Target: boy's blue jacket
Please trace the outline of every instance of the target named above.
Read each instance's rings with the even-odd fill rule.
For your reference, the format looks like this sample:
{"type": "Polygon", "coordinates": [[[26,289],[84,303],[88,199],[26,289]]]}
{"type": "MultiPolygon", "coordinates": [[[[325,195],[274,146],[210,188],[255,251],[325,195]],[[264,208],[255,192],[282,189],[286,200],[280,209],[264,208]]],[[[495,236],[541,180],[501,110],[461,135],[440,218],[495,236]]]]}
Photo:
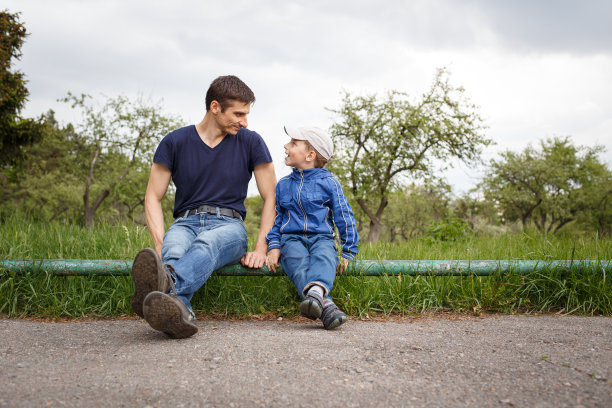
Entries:
{"type": "Polygon", "coordinates": [[[352,260],[358,252],[358,246],[359,238],[352,209],[343,193],[340,184],[328,170],[321,168],[300,170],[294,169],[291,174],[280,179],[276,187],[276,213],[275,224],[267,235],[268,249],[280,248],[280,238],[282,234],[334,234],[334,223],[338,230],[342,246],[342,257],[352,260]]]}

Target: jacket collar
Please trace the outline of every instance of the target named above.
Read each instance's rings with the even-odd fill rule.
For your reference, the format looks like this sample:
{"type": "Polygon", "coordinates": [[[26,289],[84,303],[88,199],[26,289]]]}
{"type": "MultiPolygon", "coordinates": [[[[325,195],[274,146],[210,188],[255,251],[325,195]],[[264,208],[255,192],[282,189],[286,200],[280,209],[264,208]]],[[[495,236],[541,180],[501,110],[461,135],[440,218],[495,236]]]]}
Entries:
{"type": "Polygon", "coordinates": [[[315,178],[323,178],[329,176],[331,173],[327,169],[321,168],[317,168],[300,170],[293,168],[292,174],[292,178],[298,179],[298,180],[302,178],[306,179],[315,178]]]}

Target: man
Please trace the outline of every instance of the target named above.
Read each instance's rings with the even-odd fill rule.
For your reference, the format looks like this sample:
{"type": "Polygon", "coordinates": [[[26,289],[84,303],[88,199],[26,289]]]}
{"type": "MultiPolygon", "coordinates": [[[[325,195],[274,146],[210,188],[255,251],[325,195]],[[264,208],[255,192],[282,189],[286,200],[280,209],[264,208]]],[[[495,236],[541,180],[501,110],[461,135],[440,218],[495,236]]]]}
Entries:
{"type": "Polygon", "coordinates": [[[214,270],[239,261],[246,267],[259,268],[265,263],[267,250],[266,235],[273,224],[275,215],[275,188],[276,180],[271,156],[261,136],[247,129],[247,117],[255,97],[250,88],[236,76],[221,76],[212,82],[206,94],[206,114],[200,123],[175,130],[164,137],[155,153],[145,196],[145,211],[147,224],[156,249],[147,248],[139,252],[135,258],[132,269],[135,291],[132,301],[133,310],[147,321],[150,326],[175,338],[189,337],[197,332],[190,302],[193,295],[206,281],[214,270]],[[254,174],[260,194],[264,201],[259,234],[253,251],[247,253],[248,242],[243,220],[246,214],[244,202],[251,174],[254,174]],[[164,235],[164,223],[161,202],[172,179],[176,187],[174,210],[175,221],[164,235]]]}

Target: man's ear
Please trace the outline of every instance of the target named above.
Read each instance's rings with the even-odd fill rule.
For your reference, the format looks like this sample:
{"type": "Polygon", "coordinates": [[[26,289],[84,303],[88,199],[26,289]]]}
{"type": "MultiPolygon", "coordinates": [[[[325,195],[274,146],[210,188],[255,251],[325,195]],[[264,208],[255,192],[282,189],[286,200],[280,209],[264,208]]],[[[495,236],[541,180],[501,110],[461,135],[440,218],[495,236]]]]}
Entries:
{"type": "Polygon", "coordinates": [[[219,102],[215,100],[214,100],[212,101],[211,101],[209,110],[214,114],[218,114],[221,110],[221,106],[219,102]]]}

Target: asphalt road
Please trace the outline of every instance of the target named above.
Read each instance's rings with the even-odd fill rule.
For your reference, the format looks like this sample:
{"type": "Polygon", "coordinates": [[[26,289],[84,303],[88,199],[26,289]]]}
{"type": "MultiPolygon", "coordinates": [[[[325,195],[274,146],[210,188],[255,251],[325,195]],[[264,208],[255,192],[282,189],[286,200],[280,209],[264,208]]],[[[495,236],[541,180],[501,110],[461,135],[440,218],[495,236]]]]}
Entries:
{"type": "Polygon", "coordinates": [[[57,323],[0,319],[0,407],[122,407],[252,407],[468,407],[612,407],[612,318],[564,316],[488,316],[467,318],[424,318],[401,322],[350,321],[337,331],[324,331],[319,324],[305,321],[198,321],[199,333],[190,339],[174,340],[152,330],[143,320],[124,320],[57,323]]]}

